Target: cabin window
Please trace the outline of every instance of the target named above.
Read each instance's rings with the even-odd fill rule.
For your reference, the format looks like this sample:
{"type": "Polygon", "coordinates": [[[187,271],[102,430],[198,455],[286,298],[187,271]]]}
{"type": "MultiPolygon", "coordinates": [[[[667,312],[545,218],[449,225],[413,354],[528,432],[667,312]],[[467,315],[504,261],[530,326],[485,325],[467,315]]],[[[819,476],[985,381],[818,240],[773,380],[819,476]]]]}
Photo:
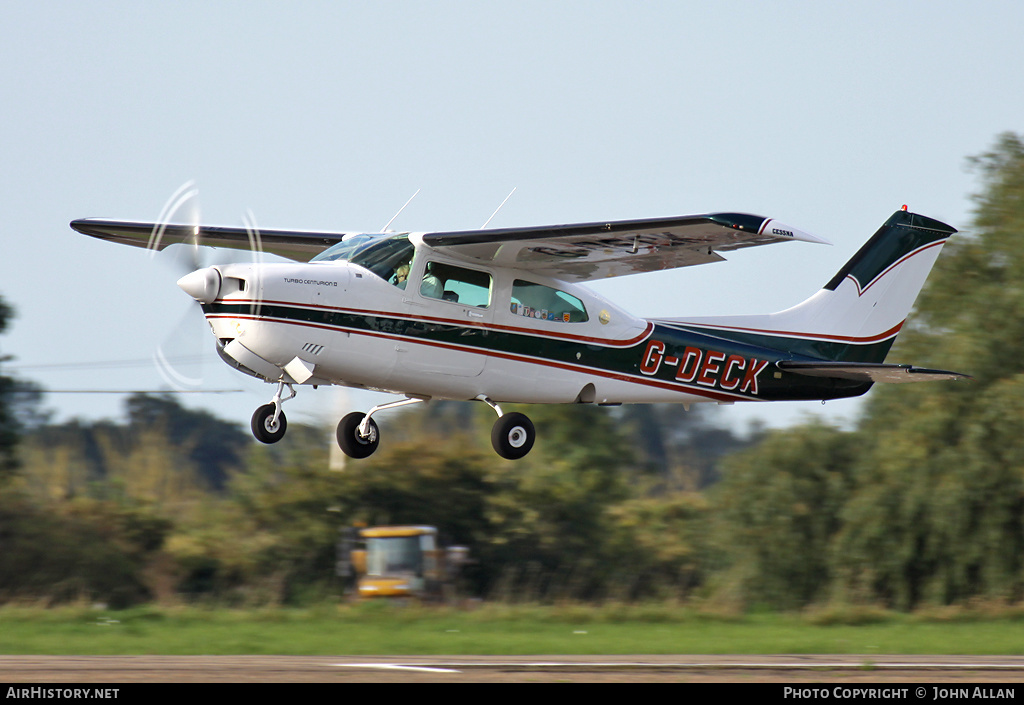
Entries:
{"type": "Polygon", "coordinates": [[[428,298],[439,299],[464,305],[484,308],[490,305],[492,278],[487,273],[438,262],[427,262],[420,289],[421,295],[428,298]]]}
{"type": "Polygon", "coordinates": [[[581,300],[571,294],[546,286],[522,280],[515,280],[513,284],[510,312],[515,315],[544,320],[569,323],[574,322],[586,322],[589,318],[581,300]]]}

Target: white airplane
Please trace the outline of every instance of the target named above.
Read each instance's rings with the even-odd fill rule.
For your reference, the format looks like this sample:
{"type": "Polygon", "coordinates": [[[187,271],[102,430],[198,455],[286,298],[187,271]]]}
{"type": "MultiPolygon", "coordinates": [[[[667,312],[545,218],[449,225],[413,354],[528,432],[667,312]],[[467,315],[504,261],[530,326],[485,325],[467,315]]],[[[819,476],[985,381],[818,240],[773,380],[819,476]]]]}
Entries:
{"type": "Polygon", "coordinates": [[[295,396],[294,385],[338,385],[397,393],[405,398],[344,416],[337,427],[338,446],[352,458],[366,458],[378,448],[379,431],[373,417],[379,411],[434,399],[482,401],[498,414],[491,440],[497,454],[511,460],[525,456],[535,443],[535,427],[524,414],[502,412],[502,403],[679,403],[833,399],[863,395],[874,383],[963,378],[962,374],[883,362],[942,247],[955,228],[909,211],[898,210],[819,292],[793,308],[767,315],[649,319],[636,317],[587,289],[583,281],[721,261],[721,252],[779,242],[824,240],[766,217],[736,213],[534,227],[449,232],[353,233],[311,232],[84,219],[70,223],[75,230],[101,239],[158,250],[176,243],[268,251],[294,261],[289,263],[240,263],[203,267],[181,278],[177,285],[200,303],[222,359],[237,370],[278,386],[272,401],[254,411],[251,426],[255,437],[266,444],[280,441],[287,427],[281,404],[295,396]]]}

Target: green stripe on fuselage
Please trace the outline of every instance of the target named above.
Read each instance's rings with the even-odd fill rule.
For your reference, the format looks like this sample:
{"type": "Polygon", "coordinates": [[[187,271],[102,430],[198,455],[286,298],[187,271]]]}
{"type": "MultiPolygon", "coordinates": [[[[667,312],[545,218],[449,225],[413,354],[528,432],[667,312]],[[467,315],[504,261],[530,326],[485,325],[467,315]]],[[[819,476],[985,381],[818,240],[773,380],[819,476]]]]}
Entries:
{"type": "MultiPolygon", "coordinates": [[[[413,342],[453,346],[487,355],[510,356],[524,361],[566,367],[586,373],[627,377],[633,381],[724,400],[809,400],[841,398],[863,394],[872,384],[846,380],[804,376],[778,370],[773,363],[780,359],[823,359],[812,355],[781,353],[768,347],[739,340],[656,324],[650,336],[629,347],[615,347],[551,337],[473,326],[353,312],[264,303],[259,308],[258,318],[318,326],[358,333],[406,338],[413,342]],[[653,340],[663,348],[657,369],[649,374],[642,371],[653,340]],[[680,382],[680,361],[688,357],[689,363],[680,382]]],[[[205,314],[250,317],[252,313],[249,302],[237,304],[219,302],[202,306],[205,314]]]]}
{"type": "Polygon", "coordinates": [[[701,333],[713,337],[775,352],[777,359],[814,360],[839,360],[851,362],[883,362],[895,340],[895,334],[884,340],[871,343],[857,343],[817,339],[802,338],[793,336],[735,330],[723,330],[678,324],[679,326],[695,333],[701,333]],[[789,355],[782,355],[779,351],[785,351],[789,355]]]}

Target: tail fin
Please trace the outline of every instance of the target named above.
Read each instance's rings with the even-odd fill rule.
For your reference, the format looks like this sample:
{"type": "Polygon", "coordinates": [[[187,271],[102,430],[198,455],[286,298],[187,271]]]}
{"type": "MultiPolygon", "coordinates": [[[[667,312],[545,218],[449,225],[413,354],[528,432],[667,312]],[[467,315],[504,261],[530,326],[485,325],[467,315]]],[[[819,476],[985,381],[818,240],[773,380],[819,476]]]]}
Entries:
{"type": "Polygon", "coordinates": [[[769,315],[689,319],[664,321],[735,340],[789,350],[795,354],[830,361],[881,363],[889,351],[945,242],[955,229],[934,219],[901,210],[896,212],[819,292],[795,307],[769,315]]]}

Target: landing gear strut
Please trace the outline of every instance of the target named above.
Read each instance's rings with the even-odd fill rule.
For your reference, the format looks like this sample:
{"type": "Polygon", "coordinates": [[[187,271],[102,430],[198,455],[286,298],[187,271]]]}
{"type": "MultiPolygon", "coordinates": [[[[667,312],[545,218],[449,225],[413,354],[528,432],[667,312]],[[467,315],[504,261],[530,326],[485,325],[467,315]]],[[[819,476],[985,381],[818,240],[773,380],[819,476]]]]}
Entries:
{"type": "MultiPolygon", "coordinates": [[[[337,427],[336,436],[339,447],[348,456],[355,459],[363,459],[373,454],[379,446],[380,434],[377,424],[371,417],[379,411],[428,401],[428,397],[408,397],[408,398],[376,406],[365,414],[361,412],[352,412],[343,417],[337,427]]],[[[502,457],[511,460],[519,459],[527,455],[532,448],[536,439],[535,427],[528,417],[518,412],[504,413],[498,405],[483,394],[475,398],[486,403],[497,413],[498,418],[492,429],[491,437],[493,449],[502,457]]]]}
{"type": "Polygon", "coordinates": [[[519,412],[503,413],[498,405],[485,396],[481,395],[477,399],[486,403],[497,413],[498,417],[492,429],[491,436],[492,446],[497,454],[505,459],[516,460],[525,456],[532,448],[536,439],[535,427],[527,416],[519,412]]]}
{"type": "Polygon", "coordinates": [[[361,434],[359,430],[367,416],[361,412],[351,412],[341,419],[338,425],[336,433],[338,445],[345,454],[356,459],[362,459],[374,453],[378,447],[380,438],[378,426],[372,419],[368,419],[368,425],[366,434],[361,434]]]}
{"type": "Polygon", "coordinates": [[[262,443],[271,444],[278,442],[284,437],[287,427],[287,419],[281,408],[283,402],[295,397],[296,393],[291,384],[280,382],[277,390],[271,402],[258,408],[254,413],[251,420],[251,429],[255,438],[262,443]],[[286,385],[290,394],[282,399],[282,393],[286,385]]]}
{"type": "Polygon", "coordinates": [[[367,413],[353,412],[342,418],[338,425],[336,435],[339,447],[347,455],[355,459],[365,458],[374,453],[379,445],[380,436],[378,427],[371,417],[379,411],[427,401],[425,397],[409,398],[375,406],[367,413]]]}

